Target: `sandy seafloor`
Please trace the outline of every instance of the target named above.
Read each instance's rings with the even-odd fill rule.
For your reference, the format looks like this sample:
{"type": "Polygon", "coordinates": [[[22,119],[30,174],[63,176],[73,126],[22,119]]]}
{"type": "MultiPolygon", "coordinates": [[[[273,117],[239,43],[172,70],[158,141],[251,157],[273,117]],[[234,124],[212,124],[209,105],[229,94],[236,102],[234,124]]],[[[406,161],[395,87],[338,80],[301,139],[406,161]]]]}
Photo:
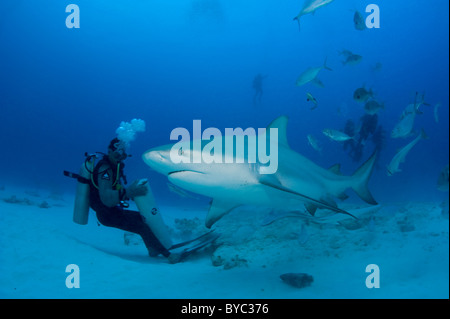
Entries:
{"type": "MultiPolygon", "coordinates": [[[[166,299],[227,298],[288,298],[449,298],[449,231],[448,206],[438,202],[409,202],[383,203],[378,211],[360,213],[356,222],[343,215],[333,216],[320,222],[291,217],[282,218],[266,226],[262,226],[270,217],[270,211],[247,207],[234,210],[214,226],[221,235],[215,245],[177,264],[169,264],[164,257],[150,258],[142,242],[132,235],[126,246],[123,231],[98,225],[95,216],[91,211],[88,225],[80,226],[72,222],[73,195],[57,195],[48,191],[11,188],[5,185],[0,191],[0,298],[162,298],[166,299]],[[292,287],[281,280],[280,275],[286,273],[307,273],[315,279],[310,286],[302,288],[292,287]],[[80,272],[80,288],[66,288],[66,267],[69,263],[78,265],[80,272]],[[380,272],[380,288],[366,288],[366,267],[369,263],[378,265],[380,272]]],[[[207,207],[195,209],[164,206],[160,208],[176,242],[204,231],[203,222],[207,207]]],[[[347,209],[359,208],[361,204],[347,204],[340,205],[347,209]]]]}

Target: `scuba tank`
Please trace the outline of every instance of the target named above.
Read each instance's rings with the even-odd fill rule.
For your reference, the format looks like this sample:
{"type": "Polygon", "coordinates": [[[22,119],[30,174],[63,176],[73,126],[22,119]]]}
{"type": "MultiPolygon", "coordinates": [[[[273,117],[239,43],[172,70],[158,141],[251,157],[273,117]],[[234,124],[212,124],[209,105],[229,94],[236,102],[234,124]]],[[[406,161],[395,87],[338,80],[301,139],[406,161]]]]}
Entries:
{"type": "MultiPolygon", "coordinates": [[[[101,155],[106,156],[105,153],[97,152],[93,154],[85,153],[86,159],[82,165],[78,174],[66,171],[63,172],[65,176],[77,179],[78,182],[76,191],[73,215],[73,221],[78,224],[85,225],[88,223],[88,216],[90,204],[90,190],[91,185],[98,188],[94,180],[93,175],[98,175],[104,172],[95,172],[96,166],[95,160],[101,155]]],[[[126,178],[122,172],[124,164],[122,164],[117,166],[117,170],[116,179],[113,186],[116,185],[117,190],[122,186],[118,183],[120,178],[122,178],[124,183],[127,184],[126,178]]],[[[120,204],[123,207],[128,207],[128,203],[122,201],[120,204]]]]}
{"type": "Polygon", "coordinates": [[[78,224],[82,225],[86,225],[88,222],[88,216],[90,204],[89,202],[90,192],[90,186],[92,175],[95,165],[95,161],[96,155],[89,155],[85,153],[86,159],[83,163],[80,168],[79,174],[73,173],[66,171],[63,172],[65,176],[77,179],[78,180],[75,198],[73,214],[73,221],[78,224]]]}
{"type": "Polygon", "coordinates": [[[88,157],[84,163],[81,166],[79,174],[77,186],[74,206],[73,217],[73,221],[78,224],[82,225],[86,225],[88,222],[89,205],[90,187],[89,182],[91,178],[91,173],[94,168],[94,161],[93,157],[88,157]]]}

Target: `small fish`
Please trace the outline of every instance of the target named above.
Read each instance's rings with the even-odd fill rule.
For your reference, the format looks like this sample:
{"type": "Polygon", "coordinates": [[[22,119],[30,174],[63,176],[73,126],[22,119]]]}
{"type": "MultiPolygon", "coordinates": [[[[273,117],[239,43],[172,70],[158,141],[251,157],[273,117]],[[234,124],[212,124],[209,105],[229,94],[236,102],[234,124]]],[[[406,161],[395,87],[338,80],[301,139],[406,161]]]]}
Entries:
{"type": "Polygon", "coordinates": [[[388,176],[392,176],[394,173],[401,172],[401,169],[399,169],[399,165],[405,161],[406,156],[411,149],[422,139],[426,139],[428,138],[423,129],[422,129],[420,135],[411,142],[399,150],[390,163],[387,167],[387,172],[388,176]]]}
{"type": "Polygon", "coordinates": [[[356,10],[353,18],[354,24],[355,29],[361,31],[365,30],[366,28],[365,20],[360,12],[356,10]]]}
{"type": "Polygon", "coordinates": [[[307,137],[308,141],[312,148],[320,153],[321,153],[322,149],[320,145],[316,139],[315,137],[314,137],[310,134],[308,134],[307,137]]]}
{"type": "Polygon", "coordinates": [[[294,21],[297,20],[300,31],[300,17],[301,17],[310,13],[314,13],[315,11],[321,7],[326,5],[332,2],[334,0],[306,0],[303,7],[299,14],[293,18],[294,21]]]}
{"type": "Polygon", "coordinates": [[[311,93],[306,93],[307,97],[307,101],[312,101],[314,105],[315,106],[311,107],[311,110],[315,109],[317,106],[317,101],[315,97],[313,97],[311,93]]]}
{"type": "Polygon", "coordinates": [[[324,135],[335,141],[342,142],[352,139],[354,139],[354,137],[351,137],[346,134],[343,132],[337,130],[329,129],[324,129],[323,132],[324,135]]]}
{"type": "Polygon", "coordinates": [[[423,114],[423,111],[419,110],[422,105],[430,106],[430,104],[424,101],[424,95],[423,93],[420,97],[417,91],[415,97],[414,103],[413,104],[409,104],[404,110],[402,114],[401,119],[402,119],[410,113],[423,114]]]}
{"type": "Polygon", "coordinates": [[[400,120],[393,129],[391,133],[391,138],[409,137],[412,133],[416,114],[422,114],[423,112],[419,109],[421,105],[430,105],[424,101],[424,96],[423,94],[418,101],[418,94],[416,91],[416,95],[414,104],[410,104],[406,107],[401,116],[400,120]]]}
{"type": "Polygon", "coordinates": [[[370,99],[368,98],[373,98],[374,94],[371,88],[369,91],[366,90],[364,86],[363,87],[356,89],[353,96],[354,100],[359,103],[364,103],[368,101],[370,99]]]}
{"type": "Polygon", "coordinates": [[[318,81],[317,77],[319,73],[322,69],[326,69],[330,71],[332,71],[332,69],[327,66],[326,63],[327,59],[325,59],[323,66],[317,67],[311,67],[306,70],[297,78],[296,83],[297,86],[301,86],[309,82],[313,81],[318,81]]]}
{"type": "Polygon", "coordinates": [[[355,54],[353,54],[353,55],[349,57],[344,61],[342,62],[344,66],[345,65],[355,65],[359,64],[362,60],[362,56],[355,54]]]}
{"type": "Polygon", "coordinates": [[[377,113],[380,109],[384,109],[384,103],[381,104],[374,100],[370,100],[365,104],[364,109],[367,114],[373,115],[377,113]]]}
{"type": "Polygon", "coordinates": [[[437,182],[437,186],[438,190],[446,192],[447,191],[448,193],[449,189],[449,165],[446,165],[442,171],[441,171],[437,182]]]}
{"type": "Polygon", "coordinates": [[[404,115],[394,128],[391,133],[391,138],[396,138],[409,137],[413,131],[413,127],[416,113],[415,112],[411,112],[404,115]]]}
{"type": "Polygon", "coordinates": [[[357,54],[355,54],[348,50],[344,50],[338,54],[345,56],[345,60],[343,61],[342,62],[343,65],[356,65],[360,63],[362,59],[362,56],[357,54]]]}

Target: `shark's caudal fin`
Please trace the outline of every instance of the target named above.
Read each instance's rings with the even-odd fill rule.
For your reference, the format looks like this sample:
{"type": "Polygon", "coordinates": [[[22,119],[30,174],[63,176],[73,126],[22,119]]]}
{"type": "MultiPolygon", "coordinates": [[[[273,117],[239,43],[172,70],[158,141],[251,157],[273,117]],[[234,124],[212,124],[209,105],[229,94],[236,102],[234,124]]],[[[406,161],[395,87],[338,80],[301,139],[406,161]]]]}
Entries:
{"type": "Polygon", "coordinates": [[[355,172],[352,176],[354,179],[354,183],[352,188],[358,195],[362,199],[366,202],[373,205],[377,205],[377,203],[370,192],[368,188],[368,182],[370,177],[373,170],[374,165],[377,153],[375,150],[371,157],[363,164],[355,172]]]}

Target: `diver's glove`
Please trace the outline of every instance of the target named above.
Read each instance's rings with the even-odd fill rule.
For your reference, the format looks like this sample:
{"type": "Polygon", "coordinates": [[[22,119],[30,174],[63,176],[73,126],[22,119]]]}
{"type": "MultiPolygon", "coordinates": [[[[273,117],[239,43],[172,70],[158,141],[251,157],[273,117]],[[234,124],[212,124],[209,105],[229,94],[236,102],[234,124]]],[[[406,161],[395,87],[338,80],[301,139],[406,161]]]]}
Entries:
{"type": "Polygon", "coordinates": [[[140,183],[140,181],[139,180],[135,180],[130,186],[125,189],[125,197],[127,198],[134,199],[134,197],[139,196],[143,196],[147,194],[148,190],[147,185],[145,184],[140,183]]]}

